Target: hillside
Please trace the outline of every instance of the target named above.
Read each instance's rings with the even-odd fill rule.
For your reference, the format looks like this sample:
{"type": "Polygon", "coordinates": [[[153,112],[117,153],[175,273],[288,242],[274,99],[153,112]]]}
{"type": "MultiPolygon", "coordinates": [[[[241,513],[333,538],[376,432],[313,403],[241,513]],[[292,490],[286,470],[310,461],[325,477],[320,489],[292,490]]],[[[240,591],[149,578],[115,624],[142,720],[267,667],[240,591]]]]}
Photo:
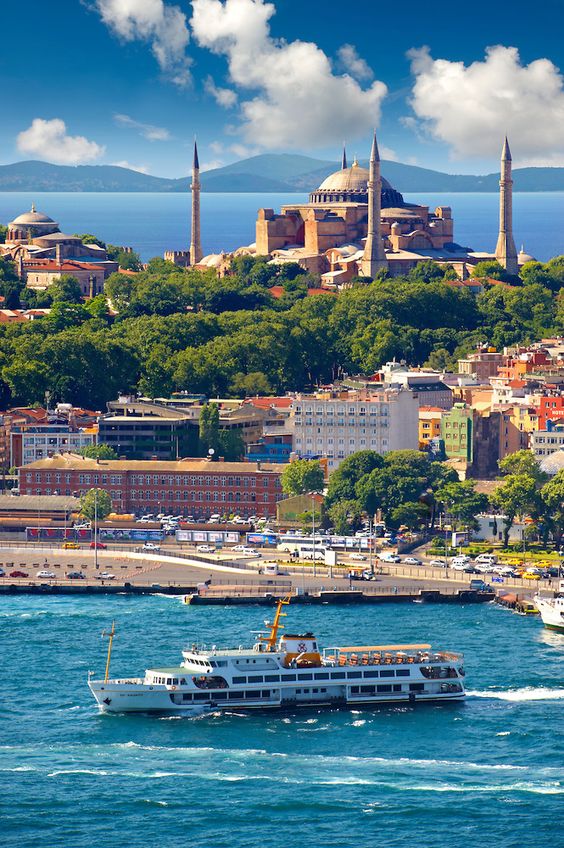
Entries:
{"type": "MultiPolygon", "coordinates": [[[[26,161],[0,166],[0,191],[73,192],[184,192],[189,190],[190,175],[176,179],[167,179],[112,165],[63,166],[37,161],[26,161]]],[[[201,180],[203,192],[295,192],[306,193],[317,187],[324,178],[339,167],[339,163],[296,154],[263,154],[202,173],[201,180]]],[[[401,192],[497,192],[499,174],[477,175],[455,175],[391,161],[382,161],[382,173],[401,192]]],[[[514,170],[515,191],[527,192],[564,191],[564,168],[535,167],[514,170]]]]}

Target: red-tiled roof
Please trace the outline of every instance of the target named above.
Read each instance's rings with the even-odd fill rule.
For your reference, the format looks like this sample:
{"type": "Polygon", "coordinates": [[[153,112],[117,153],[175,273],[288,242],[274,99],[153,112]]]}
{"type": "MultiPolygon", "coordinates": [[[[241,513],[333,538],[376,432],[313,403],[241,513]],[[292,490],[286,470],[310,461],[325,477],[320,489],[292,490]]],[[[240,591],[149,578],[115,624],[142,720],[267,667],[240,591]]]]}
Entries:
{"type": "Polygon", "coordinates": [[[245,399],[245,403],[250,404],[262,409],[268,409],[272,407],[286,409],[290,407],[293,401],[292,397],[254,397],[245,399]]]}
{"type": "Polygon", "coordinates": [[[60,263],[55,259],[47,259],[43,260],[36,260],[24,261],[24,268],[29,271],[67,271],[71,272],[74,270],[102,270],[102,265],[95,263],[90,263],[71,260],[64,260],[60,263]]]}

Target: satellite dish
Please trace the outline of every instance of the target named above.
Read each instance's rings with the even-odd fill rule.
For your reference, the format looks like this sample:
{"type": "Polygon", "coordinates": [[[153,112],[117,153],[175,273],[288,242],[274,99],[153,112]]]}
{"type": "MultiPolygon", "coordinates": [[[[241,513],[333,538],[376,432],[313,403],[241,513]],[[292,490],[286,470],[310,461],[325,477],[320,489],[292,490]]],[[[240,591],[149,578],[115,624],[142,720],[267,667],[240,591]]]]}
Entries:
{"type": "Polygon", "coordinates": [[[210,455],[214,455],[215,454],[215,450],[212,448],[211,447],[208,451],[209,456],[210,455]]]}

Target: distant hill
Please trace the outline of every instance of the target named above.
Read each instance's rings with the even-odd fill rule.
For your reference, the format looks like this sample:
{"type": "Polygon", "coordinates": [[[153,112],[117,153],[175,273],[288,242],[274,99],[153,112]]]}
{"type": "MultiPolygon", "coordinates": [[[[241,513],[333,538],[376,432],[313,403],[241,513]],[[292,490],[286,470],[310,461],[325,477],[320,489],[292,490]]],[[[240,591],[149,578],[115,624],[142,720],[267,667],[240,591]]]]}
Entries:
{"type": "MultiPolygon", "coordinates": [[[[77,192],[185,192],[189,190],[190,175],[175,179],[156,177],[118,166],[103,165],[63,166],[37,161],[24,161],[0,167],[0,191],[77,192]]],[[[201,174],[202,190],[206,192],[295,192],[306,193],[317,187],[325,177],[340,167],[339,163],[296,154],[262,154],[201,174]]],[[[479,176],[450,174],[390,161],[382,161],[382,173],[400,192],[494,192],[498,190],[499,173],[479,176]]],[[[535,167],[513,170],[515,190],[526,192],[564,191],[564,168],[535,167]]]]}

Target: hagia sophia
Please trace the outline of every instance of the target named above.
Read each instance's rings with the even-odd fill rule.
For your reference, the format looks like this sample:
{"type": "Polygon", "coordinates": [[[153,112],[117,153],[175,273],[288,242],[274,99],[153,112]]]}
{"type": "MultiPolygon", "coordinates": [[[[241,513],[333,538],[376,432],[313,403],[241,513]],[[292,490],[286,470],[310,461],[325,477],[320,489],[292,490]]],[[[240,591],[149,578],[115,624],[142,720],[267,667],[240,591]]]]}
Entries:
{"type": "MultiPolygon", "coordinates": [[[[520,266],[533,258],[522,251],[517,254],[512,231],[512,160],[507,138],[503,146],[501,161],[499,234],[495,253],[478,251],[455,243],[452,211],[449,206],[437,206],[433,212],[426,206],[409,203],[381,175],[377,141],[374,135],[368,170],[355,159],[349,167],[344,150],[341,168],[326,178],[319,187],[310,193],[308,202],[285,205],[277,215],[272,208],[259,209],[256,224],[256,239],[254,243],[237,249],[233,255],[268,256],[273,263],[294,262],[320,277],[322,288],[337,290],[359,277],[371,277],[384,268],[392,277],[405,274],[420,262],[428,260],[452,265],[461,280],[472,276],[472,267],[482,260],[496,260],[512,274],[517,274],[520,266]]],[[[197,149],[195,145],[193,162],[191,243],[189,252],[164,254],[169,259],[199,267],[216,267],[220,273],[229,265],[229,254],[202,255],[200,236],[200,183],[197,149]]]]}

